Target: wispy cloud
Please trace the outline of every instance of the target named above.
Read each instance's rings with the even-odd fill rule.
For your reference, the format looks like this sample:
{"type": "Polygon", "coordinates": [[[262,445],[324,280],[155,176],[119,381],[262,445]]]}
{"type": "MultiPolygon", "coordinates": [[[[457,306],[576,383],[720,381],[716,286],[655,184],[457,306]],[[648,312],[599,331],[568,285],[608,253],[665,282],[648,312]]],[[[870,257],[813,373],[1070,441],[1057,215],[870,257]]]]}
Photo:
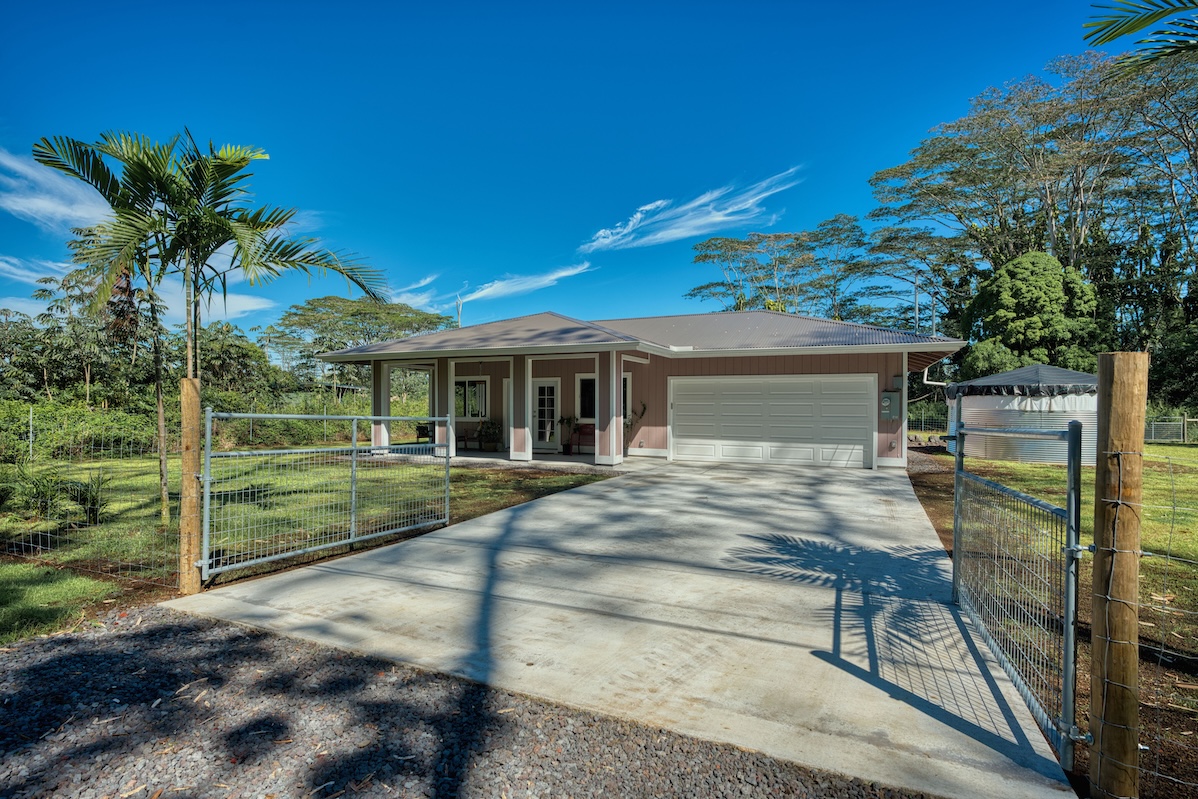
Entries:
{"type": "Polygon", "coordinates": [[[650,246],[686,238],[707,235],[720,230],[738,226],[760,217],[767,212],[762,203],[766,198],[797,185],[801,181],[796,176],[799,168],[795,167],[744,188],[726,186],[711,190],[689,201],[679,204],[671,200],[658,200],[639,207],[627,221],[599,231],[578,248],[579,253],[650,246]]]}
{"type": "Polygon", "coordinates": [[[437,311],[442,310],[438,306],[443,300],[435,289],[429,288],[440,275],[432,274],[410,285],[394,290],[391,296],[391,302],[406,304],[415,308],[437,311]]]}
{"type": "Polygon", "coordinates": [[[17,313],[21,313],[31,317],[35,317],[45,312],[47,308],[47,303],[43,301],[34,300],[30,298],[16,297],[0,297],[0,308],[17,313]]]}
{"type": "Polygon", "coordinates": [[[0,255],[0,278],[26,284],[32,286],[38,286],[37,280],[48,277],[60,278],[72,269],[71,265],[42,260],[28,261],[13,257],[0,255]]]}
{"type": "Polygon", "coordinates": [[[528,293],[557,284],[560,280],[593,270],[590,263],[585,261],[581,263],[557,268],[547,273],[536,275],[508,275],[485,284],[461,297],[462,302],[491,299],[528,293]]]}
{"type": "Polygon", "coordinates": [[[61,233],[75,227],[97,224],[109,215],[109,208],[96,191],[83,183],[39,164],[30,158],[19,156],[0,148],[0,209],[51,232],[61,233]]]}

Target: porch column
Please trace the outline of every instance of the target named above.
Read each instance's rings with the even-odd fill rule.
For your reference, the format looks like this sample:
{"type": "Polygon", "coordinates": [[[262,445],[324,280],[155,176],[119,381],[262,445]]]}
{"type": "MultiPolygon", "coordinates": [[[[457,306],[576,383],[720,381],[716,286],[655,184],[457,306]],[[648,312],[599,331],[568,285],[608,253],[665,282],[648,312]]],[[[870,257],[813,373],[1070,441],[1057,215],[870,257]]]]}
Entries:
{"type": "Polygon", "coordinates": [[[615,465],[623,462],[623,425],[621,401],[622,379],[619,354],[611,352],[600,352],[597,357],[596,408],[596,444],[595,463],[601,465],[615,465]]]}
{"type": "MultiPolygon", "coordinates": [[[[432,403],[434,416],[440,417],[451,416],[453,403],[453,393],[449,375],[448,359],[440,358],[436,362],[433,380],[435,384],[435,399],[432,403]]],[[[434,441],[439,444],[449,444],[450,431],[445,425],[438,423],[434,432],[434,441]]]]}
{"type": "MultiPolygon", "coordinates": [[[[371,361],[371,416],[390,416],[390,378],[391,368],[389,364],[379,361],[371,361]]],[[[388,446],[390,442],[390,422],[375,421],[371,425],[371,442],[373,446],[388,446]]]]}
{"type": "Polygon", "coordinates": [[[509,458],[514,461],[532,461],[531,437],[529,428],[532,361],[529,357],[517,356],[511,360],[510,381],[511,400],[510,439],[509,458]]]}

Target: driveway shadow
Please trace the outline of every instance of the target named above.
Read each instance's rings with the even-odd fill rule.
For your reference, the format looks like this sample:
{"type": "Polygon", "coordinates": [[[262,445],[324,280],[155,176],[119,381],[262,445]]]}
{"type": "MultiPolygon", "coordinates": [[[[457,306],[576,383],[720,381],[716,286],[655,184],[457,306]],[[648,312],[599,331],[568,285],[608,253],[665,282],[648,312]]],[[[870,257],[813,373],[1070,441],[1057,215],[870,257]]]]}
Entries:
{"type": "Polygon", "coordinates": [[[773,579],[833,590],[833,604],[815,617],[831,627],[831,651],[812,651],[812,656],[848,673],[872,687],[1050,779],[1060,779],[1060,769],[1055,760],[1036,755],[1016,714],[1024,708],[1013,709],[992,675],[989,662],[978,649],[958,608],[935,598],[945,595],[951,577],[943,549],[910,546],[870,549],[779,534],[746,536],[751,542],[728,551],[727,566],[773,579]]]}

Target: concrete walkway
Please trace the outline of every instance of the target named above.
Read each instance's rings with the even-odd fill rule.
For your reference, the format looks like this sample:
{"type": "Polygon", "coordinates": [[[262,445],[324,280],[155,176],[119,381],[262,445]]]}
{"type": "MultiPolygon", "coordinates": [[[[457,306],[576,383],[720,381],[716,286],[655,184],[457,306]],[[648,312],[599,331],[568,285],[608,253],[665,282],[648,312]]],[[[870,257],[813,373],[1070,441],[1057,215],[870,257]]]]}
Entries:
{"type": "Polygon", "coordinates": [[[904,473],[893,471],[810,470],[673,464],[614,478],[434,532],[415,540],[169,602],[168,606],[451,673],[503,688],[765,752],[794,762],[947,797],[1067,797],[1072,795],[1051,753],[1010,683],[968,633],[963,619],[949,603],[950,564],[904,473]]]}

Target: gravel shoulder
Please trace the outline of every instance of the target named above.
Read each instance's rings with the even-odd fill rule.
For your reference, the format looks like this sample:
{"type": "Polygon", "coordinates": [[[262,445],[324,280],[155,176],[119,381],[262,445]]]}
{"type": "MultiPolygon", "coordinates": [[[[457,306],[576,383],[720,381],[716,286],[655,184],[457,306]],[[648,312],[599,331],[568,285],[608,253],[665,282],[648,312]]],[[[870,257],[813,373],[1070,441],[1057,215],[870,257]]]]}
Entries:
{"type": "Polygon", "coordinates": [[[456,679],[236,626],[199,619],[152,605],[113,611],[86,630],[28,640],[0,650],[0,797],[124,798],[397,796],[402,797],[730,797],[734,796],[891,798],[924,796],[794,765],[756,753],[552,704],[456,679]]]}

